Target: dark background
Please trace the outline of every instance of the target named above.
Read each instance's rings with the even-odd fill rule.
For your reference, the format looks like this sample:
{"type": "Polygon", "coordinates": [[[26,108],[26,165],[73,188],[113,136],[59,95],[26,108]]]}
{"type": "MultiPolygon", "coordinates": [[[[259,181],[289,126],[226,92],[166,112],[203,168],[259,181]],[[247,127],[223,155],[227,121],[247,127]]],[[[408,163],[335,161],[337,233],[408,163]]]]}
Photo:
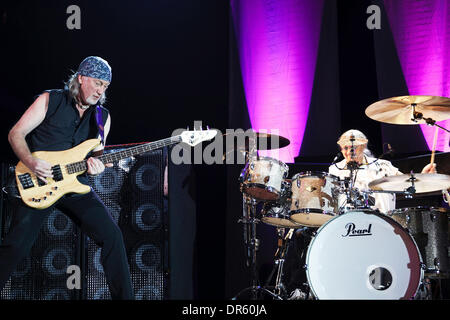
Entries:
{"type": "MultiPolygon", "coordinates": [[[[7,142],[8,131],[32,102],[35,96],[46,89],[60,88],[87,55],[98,55],[109,61],[113,71],[113,80],[108,90],[106,106],[111,111],[112,127],[107,143],[111,145],[157,140],[169,137],[176,128],[192,127],[195,120],[225,132],[225,128],[250,128],[241,78],[233,25],[228,1],[222,0],[83,1],[3,1],[0,7],[0,111],[0,143],[3,162],[17,162],[7,142]],[[66,26],[66,7],[76,3],[81,9],[81,30],[68,30],[66,26]]],[[[371,148],[378,156],[385,151],[384,144],[389,142],[398,153],[390,156],[399,158],[411,155],[427,155],[427,151],[416,126],[393,127],[376,122],[366,117],[363,110],[372,103],[390,96],[408,94],[396,55],[387,20],[383,17],[381,30],[368,30],[366,26],[366,8],[374,1],[358,0],[327,0],[325,4],[317,65],[309,118],[300,157],[296,159],[297,165],[291,165],[290,176],[308,167],[307,162],[319,163],[314,168],[324,170],[337,152],[336,141],[340,133],[351,128],[360,129],[368,135],[371,148]]],[[[193,251],[193,272],[184,276],[192,281],[192,296],[188,293],[186,297],[197,299],[227,299],[249,285],[249,274],[244,265],[245,253],[242,242],[242,226],[236,222],[243,211],[238,179],[242,165],[207,165],[190,166],[190,196],[195,202],[195,214],[185,228],[180,228],[171,239],[173,248],[189,234],[195,236],[193,251]]],[[[263,278],[270,271],[276,240],[275,228],[259,224],[258,229],[261,239],[260,260],[263,278]]]]}

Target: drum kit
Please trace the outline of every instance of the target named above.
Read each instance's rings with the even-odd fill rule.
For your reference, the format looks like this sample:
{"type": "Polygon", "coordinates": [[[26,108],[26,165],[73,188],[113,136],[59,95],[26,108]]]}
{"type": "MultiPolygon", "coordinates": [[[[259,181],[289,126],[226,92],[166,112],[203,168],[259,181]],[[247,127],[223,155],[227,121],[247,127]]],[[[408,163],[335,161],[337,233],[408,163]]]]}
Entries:
{"type": "MultiPolygon", "coordinates": [[[[450,185],[450,176],[436,173],[406,174],[385,177],[369,182],[369,190],[357,190],[350,181],[355,181],[358,165],[351,169],[349,178],[342,179],[325,172],[310,171],[298,173],[288,178],[289,168],[286,164],[274,158],[258,156],[254,149],[246,152],[246,162],[239,179],[243,200],[242,218],[238,221],[244,225],[244,239],[247,255],[246,266],[251,268],[251,286],[238,293],[234,299],[249,291],[252,299],[257,300],[266,294],[276,300],[284,300],[289,298],[283,284],[283,266],[289,245],[295,230],[308,231],[311,236],[306,250],[306,263],[303,267],[306,273],[308,291],[304,299],[431,299],[431,281],[450,279],[449,242],[449,210],[441,207],[414,207],[398,209],[383,213],[374,208],[369,200],[376,193],[401,194],[413,199],[416,194],[432,192],[441,192],[448,197],[450,185]],[[260,222],[277,228],[278,246],[271,278],[276,274],[274,286],[259,286],[257,256],[259,241],[256,237],[256,224],[260,222]],[[344,208],[339,205],[338,198],[346,196],[348,206],[344,208]]],[[[448,131],[435,123],[450,118],[450,99],[430,96],[402,96],[376,102],[366,109],[366,115],[376,121],[395,124],[415,124],[426,123],[448,131]]],[[[255,133],[253,146],[263,139],[280,139],[279,148],[289,145],[289,140],[280,136],[255,133]]]]}

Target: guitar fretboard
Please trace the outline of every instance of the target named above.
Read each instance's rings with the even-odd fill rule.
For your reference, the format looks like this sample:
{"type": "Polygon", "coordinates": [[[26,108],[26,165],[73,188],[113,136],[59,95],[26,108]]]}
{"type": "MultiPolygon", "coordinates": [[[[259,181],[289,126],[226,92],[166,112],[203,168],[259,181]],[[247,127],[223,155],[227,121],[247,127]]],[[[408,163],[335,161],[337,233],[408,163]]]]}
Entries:
{"type": "MultiPolygon", "coordinates": [[[[129,148],[122,151],[102,155],[96,158],[105,164],[110,163],[141,154],[147,152],[168,146],[174,144],[181,142],[181,136],[176,136],[168,138],[149,143],[144,144],[129,148]]],[[[71,163],[66,165],[67,171],[71,174],[87,170],[87,160],[71,163]]]]}

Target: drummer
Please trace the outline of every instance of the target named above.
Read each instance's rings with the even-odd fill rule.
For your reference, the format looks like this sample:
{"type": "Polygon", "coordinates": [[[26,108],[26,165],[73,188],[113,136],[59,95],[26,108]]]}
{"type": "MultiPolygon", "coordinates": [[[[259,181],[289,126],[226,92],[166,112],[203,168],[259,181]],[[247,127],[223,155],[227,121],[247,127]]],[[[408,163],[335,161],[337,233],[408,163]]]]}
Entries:
{"type": "MultiPolygon", "coordinates": [[[[353,186],[360,191],[365,190],[369,190],[369,182],[386,176],[399,175],[403,174],[389,161],[375,158],[367,148],[368,140],[366,136],[359,130],[351,129],[342,134],[337,142],[344,159],[341,161],[330,166],[328,171],[331,174],[338,177],[342,180],[350,177],[350,171],[347,165],[353,161],[357,163],[358,167],[355,171],[356,178],[353,186]]],[[[374,193],[371,197],[372,203],[368,203],[381,212],[385,213],[395,209],[395,194],[383,193],[374,193]]],[[[428,164],[423,168],[422,173],[436,173],[436,163],[428,164]]],[[[339,205],[341,209],[346,206],[346,196],[342,194],[339,200],[339,205]]]]}

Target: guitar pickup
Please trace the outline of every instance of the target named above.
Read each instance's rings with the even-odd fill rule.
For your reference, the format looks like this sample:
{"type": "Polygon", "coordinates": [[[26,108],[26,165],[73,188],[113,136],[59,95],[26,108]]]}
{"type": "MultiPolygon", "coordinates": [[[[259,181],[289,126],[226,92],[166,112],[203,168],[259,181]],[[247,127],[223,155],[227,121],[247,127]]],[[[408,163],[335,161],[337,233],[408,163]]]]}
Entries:
{"type": "Polygon", "coordinates": [[[34,183],[33,182],[30,174],[28,173],[24,173],[26,174],[18,175],[18,178],[24,190],[25,189],[26,189],[34,187],[34,183]]]}
{"type": "Polygon", "coordinates": [[[55,181],[59,181],[63,180],[63,176],[60,165],[56,165],[51,168],[52,170],[53,178],[55,181]]]}

